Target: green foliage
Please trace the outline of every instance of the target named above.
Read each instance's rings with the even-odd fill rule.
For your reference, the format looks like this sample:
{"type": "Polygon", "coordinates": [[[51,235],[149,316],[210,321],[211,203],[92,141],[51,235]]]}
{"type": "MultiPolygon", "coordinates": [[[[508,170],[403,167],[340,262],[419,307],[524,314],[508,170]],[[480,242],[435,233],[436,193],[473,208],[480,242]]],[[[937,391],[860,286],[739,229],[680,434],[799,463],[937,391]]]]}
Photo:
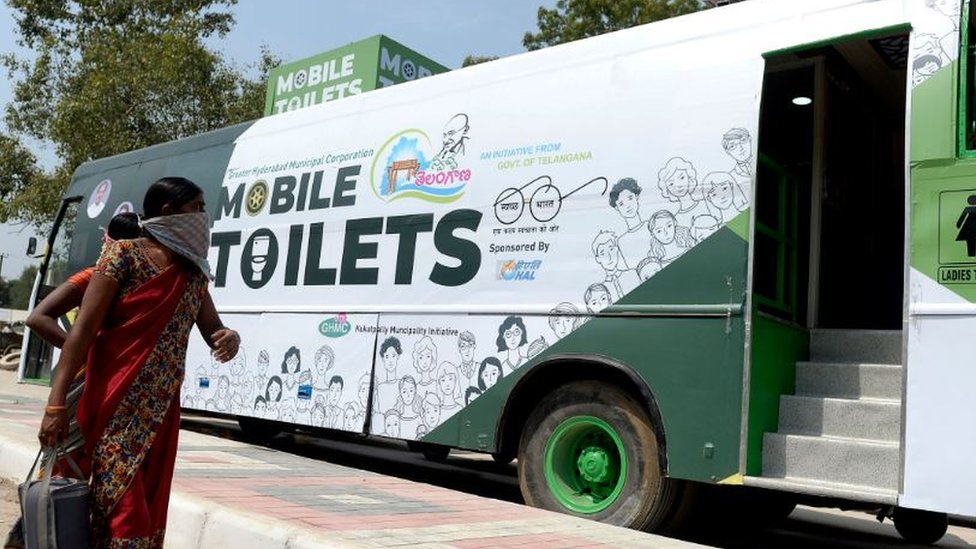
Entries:
{"type": "Polygon", "coordinates": [[[469,55],[464,58],[462,62],[461,67],[466,67],[496,60],[500,57],[496,56],[487,56],[469,55]]]}
{"type": "Polygon", "coordinates": [[[279,61],[264,50],[255,81],[244,76],[245,70],[231,65],[204,44],[206,38],[226,35],[235,21],[228,10],[237,0],[6,0],[15,13],[22,46],[33,51],[35,59],[27,60],[8,55],[2,59],[15,83],[13,101],[6,109],[6,123],[14,134],[53,144],[62,164],[51,174],[40,173],[33,161],[26,163],[17,139],[0,135],[0,171],[19,175],[15,182],[0,182],[0,221],[22,220],[37,224],[50,221],[73,171],[84,162],[180,138],[258,117],[262,114],[266,73],[279,61]]]}
{"type": "Polygon", "coordinates": [[[9,304],[3,305],[8,308],[27,310],[30,296],[37,273],[38,269],[37,265],[29,265],[23,269],[19,277],[15,280],[6,282],[8,286],[9,304]]]}
{"type": "Polygon", "coordinates": [[[703,7],[698,0],[558,0],[554,9],[540,7],[537,13],[538,32],[534,33],[528,32],[524,35],[523,44],[528,50],[535,50],[559,44],[697,11],[703,7]]]}

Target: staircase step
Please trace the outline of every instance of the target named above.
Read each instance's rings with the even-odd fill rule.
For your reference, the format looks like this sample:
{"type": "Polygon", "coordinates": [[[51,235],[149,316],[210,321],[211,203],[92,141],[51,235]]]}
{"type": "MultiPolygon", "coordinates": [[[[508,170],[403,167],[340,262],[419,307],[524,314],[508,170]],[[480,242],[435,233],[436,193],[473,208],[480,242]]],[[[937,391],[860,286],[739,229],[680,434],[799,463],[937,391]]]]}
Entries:
{"type": "Polygon", "coordinates": [[[810,335],[810,349],[811,361],[832,362],[858,362],[884,364],[902,364],[902,332],[887,330],[828,330],[811,330],[810,335]]]}
{"type": "Polygon", "coordinates": [[[778,433],[820,435],[896,442],[900,440],[901,407],[898,400],[828,398],[805,396],[781,395],[778,433]]]}
{"type": "Polygon", "coordinates": [[[885,490],[896,490],[898,485],[899,459],[898,443],[860,440],[856,439],[773,433],[766,433],[764,437],[763,458],[763,477],[785,477],[847,484],[885,490]]]}
{"type": "Polygon", "coordinates": [[[902,399],[902,367],[898,365],[878,364],[864,364],[837,362],[798,362],[796,370],[796,395],[832,397],[902,399]]]}
{"type": "Polygon", "coordinates": [[[897,490],[880,489],[869,487],[822,481],[812,481],[807,479],[763,477],[745,477],[743,482],[746,486],[811,495],[887,505],[896,505],[898,498],[897,490]]]}

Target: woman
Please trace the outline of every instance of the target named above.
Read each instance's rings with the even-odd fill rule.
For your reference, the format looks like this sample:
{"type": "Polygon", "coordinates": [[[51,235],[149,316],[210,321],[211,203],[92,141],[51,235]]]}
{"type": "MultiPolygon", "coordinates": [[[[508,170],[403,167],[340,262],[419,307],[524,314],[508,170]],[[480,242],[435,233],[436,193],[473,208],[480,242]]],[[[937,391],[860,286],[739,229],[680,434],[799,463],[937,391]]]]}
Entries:
{"type": "Polygon", "coordinates": [[[235,357],[240,336],[221,325],[207,289],[209,269],[205,258],[209,247],[209,226],[202,189],[185,178],[162,178],[149,188],[144,199],[143,238],[110,243],[99,258],[73,327],[67,337],[55,374],[38,437],[44,447],[56,447],[68,424],[64,398],[75,373],[87,359],[86,386],[77,415],[90,461],[93,535],[96,547],[119,546],[162,547],[179,430],[179,397],[189,332],[195,322],[220,363],[235,357]]]}

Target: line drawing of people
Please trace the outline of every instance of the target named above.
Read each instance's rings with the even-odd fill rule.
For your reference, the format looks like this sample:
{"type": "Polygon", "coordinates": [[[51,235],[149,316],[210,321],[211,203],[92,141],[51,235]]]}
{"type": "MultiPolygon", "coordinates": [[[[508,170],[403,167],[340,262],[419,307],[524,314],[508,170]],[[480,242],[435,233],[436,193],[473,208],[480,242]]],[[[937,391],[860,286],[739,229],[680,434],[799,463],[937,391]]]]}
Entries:
{"type": "Polygon", "coordinates": [[[312,383],[315,389],[322,391],[327,391],[328,387],[328,373],[333,368],[335,361],[335,354],[333,349],[328,345],[322,345],[316,351],[313,361],[313,365],[314,371],[312,377],[312,383]]]}
{"type": "Polygon", "coordinates": [[[465,394],[465,406],[469,405],[483,393],[477,386],[471,386],[466,389],[465,394]]]}
{"type": "Polygon", "coordinates": [[[474,358],[474,354],[476,349],[476,340],[474,335],[469,331],[462,331],[458,337],[458,349],[461,360],[459,364],[459,372],[464,378],[466,382],[470,382],[474,379],[477,372],[478,364],[474,358]]]}
{"type": "Polygon", "coordinates": [[[690,235],[696,244],[701,242],[720,228],[720,224],[718,220],[711,215],[705,214],[695,217],[692,221],[692,225],[690,228],[690,235]]]}
{"type": "Polygon", "coordinates": [[[253,406],[254,413],[253,415],[259,418],[264,418],[267,414],[267,400],[262,396],[260,395],[255,398],[254,407],[253,406]]]}
{"type": "Polygon", "coordinates": [[[399,380],[399,393],[394,408],[400,416],[401,420],[413,420],[417,418],[422,411],[421,402],[417,394],[417,384],[413,376],[405,375],[399,380]]]}
{"type": "Polygon", "coordinates": [[[309,370],[304,370],[299,375],[297,386],[297,392],[296,396],[301,400],[311,400],[313,387],[312,382],[312,372],[309,370]]]}
{"type": "Polygon", "coordinates": [[[556,341],[568,335],[579,325],[579,311],[576,306],[568,302],[561,302],[550,310],[548,320],[549,325],[556,337],[556,341]]]}
{"type": "Polygon", "coordinates": [[[422,405],[422,424],[427,427],[428,433],[438,425],[440,424],[442,407],[442,403],[440,397],[434,393],[428,393],[424,398],[422,405]]]}
{"type": "Polygon", "coordinates": [[[327,427],[326,420],[327,413],[325,407],[317,403],[312,407],[311,414],[311,426],[323,428],[327,427]]]}
{"type": "Polygon", "coordinates": [[[436,392],[435,381],[433,376],[436,370],[437,358],[437,349],[432,339],[428,336],[424,336],[415,343],[413,350],[413,365],[419,377],[417,381],[417,391],[421,397],[428,392],[436,392]]]}
{"type": "Polygon", "coordinates": [[[647,256],[654,258],[660,262],[663,268],[694,245],[689,228],[678,224],[673,214],[667,210],[660,210],[651,216],[648,225],[651,236],[651,246],[647,256]]]}
{"type": "Polygon", "coordinates": [[[426,425],[422,423],[417,424],[415,434],[413,438],[416,440],[420,440],[421,439],[428,434],[428,430],[426,425]]]}
{"type": "Polygon", "coordinates": [[[959,231],[955,239],[957,241],[965,241],[967,248],[967,256],[972,257],[976,256],[976,194],[972,194],[967,199],[968,206],[964,208],[956,223],[956,227],[959,231]]]}
{"type": "Polygon", "coordinates": [[[269,378],[266,388],[265,399],[267,406],[267,410],[269,414],[273,413],[277,417],[278,406],[282,398],[283,388],[283,384],[281,378],[275,374],[269,378]]]}
{"type": "Polygon", "coordinates": [[[697,172],[692,163],[680,157],[672,157],[666,161],[665,166],[658,171],[658,187],[663,197],[673,203],[677,203],[678,208],[674,215],[681,225],[690,225],[691,219],[696,215],[708,212],[697,179],[697,172]]]}
{"type": "Polygon", "coordinates": [[[264,395],[262,388],[267,386],[268,381],[269,355],[266,350],[261,350],[258,355],[256,373],[254,377],[254,390],[256,395],[264,395]]]}
{"type": "Polygon", "coordinates": [[[295,398],[289,398],[282,401],[279,406],[279,419],[284,422],[289,423],[295,423],[295,398]]]}
{"type": "Polygon", "coordinates": [[[663,268],[660,262],[657,258],[648,256],[641,260],[642,261],[638,264],[637,271],[638,275],[641,281],[646,281],[663,268]]]}
{"type": "Polygon", "coordinates": [[[748,199],[733,175],[726,172],[710,172],[703,180],[703,190],[709,214],[716,218],[720,224],[727,222],[744,210],[748,205],[748,199]]]}
{"type": "Polygon", "coordinates": [[[400,414],[394,409],[389,409],[383,416],[383,423],[384,429],[382,435],[388,437],[397,438],[401,438],[401,421],[400,414]]]}
{"type": "Polygon", "coordinates": [[[586,290],[584,294],[584,302],[589,313],[596,313],[607,307],[612,303],[609,289],[602,283],[592,283],[586,290]]]}
{"type": "Polygon", "coordinates": [[[734,177],[739,184],[751,185],[753,174],[752,161],[753,153],[751,136],[747,129],[737,127],[731,129],[724,134],[721,141],[722,147],[729,156],[735,161],[735,165],[729,173],[734,177]]]}
{"type": "Polygon", "coordinates": [[[338,429],[341,428],[343,411],[339,404],[344,386],[344,379],[339,375],[333,375],[330,379],[328,389],[328,403],[326,407],[327,417],[327,423],[329,427],[338,429]]]}
{"type": "Polygon", "coordinates": [[[626,231],[617,238],[617,244],[625,264],[624,269],[633,268],[645,253],[648,243],[646,234],[640,229],[646,225],[641,216],[639,200],[642,189],[634,178],[624,177],[614,184],[609,193],[609,203],[623,219],[626,225],[626,231]]]}
{"type": "Polygon", "coordinates": [[[301,365],[301,354],[299,349],[292,345],[286,352],[282,361],[281,370],[282,379],[289,392],[293,390],[297,382],[297,378],[296,374],[300,371],[301,365]]]}
{"type": "Polygon", "coordinates": [[[445,361],[440,364],[437,371],[437,376],[438,394],[442,411],[448,417],[459,409],[463,401],[458,369],[453,363],[445,361]]]}
{"type": "Polygon", "coordinates": [[[523,319],[518,316],[507,316],[499,326],[496,341],[497,350],[499,354],[499,359],[509,372],[513,371],[524,363],[528,358],[528,339],[523,319]]]}
{"type": "Polygon", "coordinates": [[[442,149],[432,158],[429,169],[439,171],[457,169],[458,165],[456,157],[464,155],[466,142],[469,138],[467,134],[469,130],[469,120],[467,114],[459,113],[451,117],[445,124],[443,132],[443,140],[442,149]]]}
{"type": "Polygon", "coordinates": [[[363,423],[359,420],[363,417],[358,414],[354,402],[349,402],[343,410],[342,429],[351,432],[357,432],[362,430],[363,423]]]}
{"type": "Polygon", "coordinates": [[[227,375],[220,375],[217,380],[216,387],[216,393],[213,400],[216,407],[216,411],[228,413],[230,409],[230,381],[227,375]]]}
{"type": "Polygon", "coordinates": [[[482,360],[479,370],[478,379],[478,388],[481,394],[496,384],[498,380],[505,376],[502,365],[498,358],[489,356],[482,360]]]}
{"type": "Polygon", "coordinates": [[[611,231],[600,231],[594,239],[591,246],[595,261],[604,269],[605,275],[604,283],[611,292],[613,301],[618,300],[638,285],[640,281],[635,271],[628,268],[618,245],[618,239],[615,233],[611,231]]]}
{"type": "Polygon", "coordinates": [[[382,378],[378,378],[381,374],[377,373],[377,381],[374,386],[374,420],[379,420],[380,410],[388,409],[394,406],[399,392],[398,363],[403,351],[400,340],[396,337],[390,336],[383,341],[379,348],[379,357],[382,364],[382,378]]]}
{"type": "Polygon", "coordinates": [[[941,57],[935,54],[927,53],[919,56],[913,61],[913,67],[912,71],[913,85],[916,86],[937,72],[942,66],[942,62],[941,57]]]}

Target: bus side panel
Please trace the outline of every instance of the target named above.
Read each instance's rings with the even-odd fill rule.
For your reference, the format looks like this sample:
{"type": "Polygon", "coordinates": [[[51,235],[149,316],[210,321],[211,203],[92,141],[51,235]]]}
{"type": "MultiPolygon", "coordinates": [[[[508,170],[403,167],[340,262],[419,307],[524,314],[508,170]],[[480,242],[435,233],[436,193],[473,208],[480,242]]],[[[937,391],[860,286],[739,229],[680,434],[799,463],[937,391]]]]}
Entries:
{"type": "Polygon", "coordinates": [[[192,338],[188,351],[186,376],[181,397],[182,408],[252,417],[298,425],[332,429],[364,434],[368,415],[370,380],[377,319],[375,315],[322,314],[223,314],[223,322],[241,332],[242,346],[236,358],[225,364],[215,362],[201,338],[192,338]]]}
{"type": "Polygon", "coordinates": [[[487,451],[496,450],[500,415],[515,386],[522,377],[552,356],[577,356],[579,361],[608,359],[634,370],[653,393],[659,406],[664,425],[670,476],[705,481],[721,480],[738,472],[744,344],[744,324],[737,301],[744,295],[747,242],[731,229],[724,228],[675,261],[669,267],[624,298],[628,302],[657,303],[726,303],[734,313],[727,316],[709,317],[680,316],[618,318],[602,317],[592,318],[513,373],[499,380],[497,384],[426,437],[425,441],[487,451]]]}

